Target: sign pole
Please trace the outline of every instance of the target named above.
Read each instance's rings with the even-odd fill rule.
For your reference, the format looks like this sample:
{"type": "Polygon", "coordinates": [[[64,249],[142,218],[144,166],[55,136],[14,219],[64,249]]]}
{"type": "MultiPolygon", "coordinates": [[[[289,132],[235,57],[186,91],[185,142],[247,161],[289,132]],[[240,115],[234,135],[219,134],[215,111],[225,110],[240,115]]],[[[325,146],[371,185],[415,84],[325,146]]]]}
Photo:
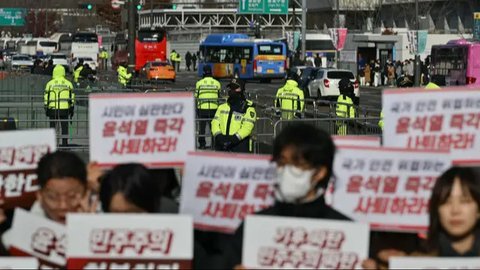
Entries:
{"type": "Polygon", "coordinates": [[[306,30],[307,12],[307,5],[306,0],[302,0],[302,26],[301,30],[302,34],[301,55],[301,59],[304,60],[306,59],[306,30]]]}
{"type": "MultiPolygon", "coordinates": [[[[340,28],[340,22],[339,5],[339,0],[336,0],[336,27],[337,29],[340,28]]],[[[335,68],[339,68],[339,54],[338,47],[338,43],[337,41],[337,45],[335,49],[335,68]]],[[[337,31],[336,29],[335,31],[337,31]]]]}
{"type": "MultiPolygon", "coordinates": [[[[421,71],[421,63],[420,56],[418,53],[418,48],[417,48],[415,56],[414,67],[414,86],[416,87],[420,86],[421,80],[420,81],[421,71]]],[[[417,47],[418,41],[419,21],[419,7],[418,0],[416,0],[415,3],[415,25],[417,32],[417,47]]]]}
{"type": "Polygon", "coordinates": [[[136,13],[135,15],[136,9],[136,5],[138,0],[131,0],[129,1],[128,2],[128,62],[129,70],[133,72],[135,65],[135,44],[136,34],[135,36],[136,30],[136,13]]]}

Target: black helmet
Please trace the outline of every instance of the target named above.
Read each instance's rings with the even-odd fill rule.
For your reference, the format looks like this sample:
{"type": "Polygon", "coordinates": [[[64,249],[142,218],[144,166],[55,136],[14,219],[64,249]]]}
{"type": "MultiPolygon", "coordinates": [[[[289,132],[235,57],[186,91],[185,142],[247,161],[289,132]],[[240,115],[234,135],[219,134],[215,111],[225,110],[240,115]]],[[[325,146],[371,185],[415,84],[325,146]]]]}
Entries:
{"type": "Polygon", "coordinates": [[[287,75],[287,80],[293,80],[298,82],[299,78],[298,74],[296,72],[290,71],[287,75]]]}
{"type": "Polygon", "coordinates": [[[203,68],[203,76],[210,76],[212,75],[212,71],[210,66],[208,65],[204,65],[203,68]]]}
{"type": "Polygon", "coordinates": [[[227,87],[229,91],[239,92],[243,92],[245,91],[245,87],[243,81],[236,78],[234,78],[227,84],[226,88],[227,87]]]}
{"type": "Polygon", "coordinates": [[[341,95],[351,96],[354,92],[354,85],[352,81],[350,79],[346,78],[342,78],[339,82],[339,90],[341,95]]]}

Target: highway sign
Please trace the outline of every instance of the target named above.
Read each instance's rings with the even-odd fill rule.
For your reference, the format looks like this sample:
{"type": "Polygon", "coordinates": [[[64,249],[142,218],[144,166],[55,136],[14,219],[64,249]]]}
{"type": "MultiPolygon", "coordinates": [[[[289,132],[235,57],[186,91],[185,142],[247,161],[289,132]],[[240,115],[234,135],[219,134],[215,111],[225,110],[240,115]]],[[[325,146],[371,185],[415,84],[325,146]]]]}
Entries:
{"type": "Polygon", "coordinates": [[[240,14],[288,14],[288,0],[239,0],[239,10],[238,8],[240,14]]]}
{"type": "Polygon", "coordinates": [[[1,8],[0,11],[0,26],[21,26],[25,25],[25,13],[26,15],[25,9],[21,8],[1,8]]]}

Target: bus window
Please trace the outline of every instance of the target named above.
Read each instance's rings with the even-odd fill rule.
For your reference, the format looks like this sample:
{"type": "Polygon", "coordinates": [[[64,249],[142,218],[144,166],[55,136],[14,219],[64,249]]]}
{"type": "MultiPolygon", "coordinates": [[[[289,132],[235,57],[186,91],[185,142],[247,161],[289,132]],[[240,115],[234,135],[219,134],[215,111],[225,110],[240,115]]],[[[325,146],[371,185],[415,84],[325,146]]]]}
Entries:
{"type": "Polygon", "coordinates": [[[94,33],[76,33],[73,38],[73,42],[86,42],[90,43],[91,42],[95,43],[98,42],[98,36],[94,33]]]}
{"type": "Polygon", "coordinates": [[[252,60],[252,47],[236,47],[234,51],[234,62],[237,64],[239,64],[243,58],[247,60],[247,64],[251,64],[252,60]]]}
{"type": "Polygon", "coordinates": [[[266,44],[264,45],[258,45],[258,54],[261,55],[282,55],[282,45],[274,45],[266,44]]]}
{"type": "Polygon", "coordinates": [[[147,30],[139,30],[137,34],[137,39],[141,42],[161,42],[164,38],[164,32],[159,30],[155,31],[147,30]]]}
{"type": "Polygon", "coordinates": [[[207,47],[206,54],[206,60],[207,62],[216,63],[233,63],[234,49],[235,48],[229,47],[207,47]]]}
{"type": "Polygon", "coordinates": [[[57,45],[57,43],[55,42],[44,41],[40,41],[39,43],[40,47],[56,47],[57,45]]]}

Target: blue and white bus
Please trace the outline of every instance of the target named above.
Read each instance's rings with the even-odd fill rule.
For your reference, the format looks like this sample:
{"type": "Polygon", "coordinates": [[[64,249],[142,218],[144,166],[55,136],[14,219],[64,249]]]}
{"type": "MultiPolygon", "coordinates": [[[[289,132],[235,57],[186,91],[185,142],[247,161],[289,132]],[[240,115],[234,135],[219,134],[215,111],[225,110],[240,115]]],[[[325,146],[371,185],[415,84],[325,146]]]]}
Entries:
{"type": "Polygon", "coordinates": [[[272,79],[280,79],[285,77],[287,54],[285,43],[268,40],[251,39],[246,34],[211,34],[200,45],[199,77],[203,74],[203,66],[207,65],[211,66],[214,78],[230,78],[234,77],[248,80],[255,79],[259,79],[263,81],[269,81],[272,79]]]}

